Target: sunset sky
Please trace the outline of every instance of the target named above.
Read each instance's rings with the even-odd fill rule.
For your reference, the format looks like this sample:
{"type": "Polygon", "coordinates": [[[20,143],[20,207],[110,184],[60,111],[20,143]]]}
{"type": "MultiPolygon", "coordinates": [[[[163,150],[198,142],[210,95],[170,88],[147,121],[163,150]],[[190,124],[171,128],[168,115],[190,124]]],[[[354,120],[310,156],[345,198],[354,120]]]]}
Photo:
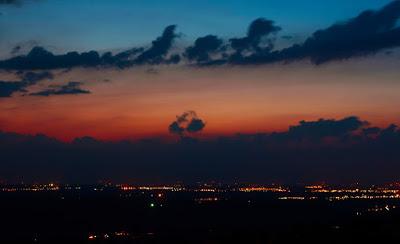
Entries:
{"type": "Polygon", "coordinates": [[[182,181],[191,182],[214,180],[225,182],[287,183],[320,182],[352,183],[356,182],[379,183],[399,180],[400,109],[400,1],[386,0],[349,1],[345,0],[252,0],[189,1],[61,0],[0,0],[0,182],[65,182],[91,183],[100,181],[161,183],[182,181]]]}
{"type": "MultiPolygon", "coordinates": [[[[339,118],[355,115],[380,127],[399,122],[400,88],[399,54],[394,44],[358,55],[334,59],[318,64],[311,62],[308,58],[259,64],[249,64],[197,65],[186,61],[183,55],[179,64],[145,63],[124,68],[110,66],[92,67],[82,66],[48,69],[33,69],[34,72],[51,72],[52,78],[44,79],[0,98],[0,129],[4,131],[31,134],[41,133],[67,141],[76,137],[89,136],[104,140],[133,139],[168,135],[168,126],[180,113],[193,109],[207,124],[201,136],[208,136],[277,131],[282,131],[301,120],[315,120],[321,118],[339,118]],[[57,89],[70,82],[79,82],[78,88],[88,93],[39,95],[31,95],[47,89],[57,89]]],[[[167,53],[181,53],[199,37],[216,34],[226,44],[230,38],[245,37],[251,22],[261,17],[271,21],[281,29],[274,36],[274,50],[280,50],[306,41],[315,31],[327,28],[337,23],[343,24],[366,10],[379,10],[392,1],[380,0],[350,1],[288,1],[213,1],[95,1],[51,1],[31,0],[0,4],[0,57],[4,60],[27,54],[37,45],[57,55],[72,51],[85,52],[95,49],[100,55],[110,50],[114,54],[135,47],[149,48],[153,40],[160,36],[167,25],[176,25],[176,35],[167,53]]],[[[0,70],[0,80],[5,82],[20,81],[26,69],[17,68],[0,70]]],[[[327,48],[335,49],[335,44],[327,48]]]]}

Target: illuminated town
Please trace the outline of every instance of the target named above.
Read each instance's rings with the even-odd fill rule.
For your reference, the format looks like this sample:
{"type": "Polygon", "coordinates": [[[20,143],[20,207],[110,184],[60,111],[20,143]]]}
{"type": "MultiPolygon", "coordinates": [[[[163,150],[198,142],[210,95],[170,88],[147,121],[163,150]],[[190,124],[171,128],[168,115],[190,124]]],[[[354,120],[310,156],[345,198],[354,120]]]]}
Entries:
{"type": "MultiPolygon", "coordinates": [[[[297,186],[295,192],[289,186],[273,185],[262,186],[260,185],[238,185],[208,184],[185,185],[181,184],[169,185],[146,185],[114,184],[82,185],[65,185],[54,183],[40,184],[27,185],[23,184],[17,185],[0,185],[0,191],[5,192],[56,192],[81,191],[81,190],[97,192],[106,191],[114,191],[119,192],[123,195],[130,192],[146,192],[157,193],[162,195],[174,192],[208,193],[217,196],[223,195],[223,193],[274,193],[276,198],[282,200],[321,200],[336,201],[357,199],[361,200],[382,199],[400,199],[400,188],[399,183],[391,183],[384,186],[369,186],[361,187],[347,186],[335,187],[324,184],[297,186]],[[299,188],[304,190],[299,191],[299,188]]],[[[213,200],[221,198],[215,197],[213,200]]]]}
{"type": "MultiPolygon", "coordinates": [[[[49,211],[56,206],[64,206],[68,209],[69,204],[80,206],[94,207],[95,211],[87,216],[79,207],[72,207],[71,211],[78,211],[79,215],[73,218],[83,218],[94,227],[88,228],[80,234],[80,240],[90,243],[116,242],[129,243],[143,242],[145,243],[167,238],[166,234],[157,228],[155,223],[147,223],[145,228],[138,227],[128,219],[126,225],[114,224],[108,227],[102,227],[104,223],[101,216],[111,220],[115,217],[124,221],[120,214],[126,214],[139,218],[146,223],[148,218],[162,222],[161,217],[184,213],[197,216],[198,211],[212,219],[212,215],[218,215],[227,211],[233,211],[239,216],[247,211],[261,214],[271,211],[277,211],[278,215],[274,218],[287,218],[291,216],[302,216],[303,211],[319,221],[323,220],[318,216],[327,214],[326,208],[341,212],[341,220],[361,221],[371,218],[386,218],[399,215],[400,205],[400,189],[398,183],[392,183],[379,186],[361,186],[357,184],[346,186],[333,186],[327,184],[299,185],[292,186],[275,184],[270,185],[248,184],[234,184],[210,183],[157,185],[112,184],[80,185],[60,184],[52,182],[45,184],[31,184],[8,185],[4,184],[0,186],[0,198],[9,200],[24,198],[34,202],[39,200],[37,209],[45,208],[49,211]],[[108,204],[117,204],[122,206],[112,210],[108,204]],[[109,215],[107,211],[115,212],[116,216],[109,215]],[[307,210],[299,210],[305,207],[307,210]]],[[[36,241],[49,238],[38,229],[38,233],[29,234],[29,238],[36,241]]],[[[342,229],[345,225],[335,221],[331,228],[335,230],[342,229]]],[[[180,227],[178,220],[170,222],[180,227]]],[[[206,226],[213,223],[201,223],[206,226]]],[[[327,222],[331,217],[325,217],[327,222]]],[[[14,205],[8,208],[13,209],[14,205]]]]}

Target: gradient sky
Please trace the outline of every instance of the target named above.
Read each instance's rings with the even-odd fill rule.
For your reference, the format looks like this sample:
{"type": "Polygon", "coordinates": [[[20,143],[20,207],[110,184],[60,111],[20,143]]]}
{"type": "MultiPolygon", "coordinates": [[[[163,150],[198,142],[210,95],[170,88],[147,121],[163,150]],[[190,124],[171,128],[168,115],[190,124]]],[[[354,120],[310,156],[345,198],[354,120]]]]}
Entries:
{"type": "MultiPolygon", "coordinates": [[[[396,50],[389,55],[384,53],[341,61],[332,62],[318,66],[302,61],[289,64],[272,64],[256,66],[228,66],[199,68],[183,65],[140,66],[122,70],[118,69],[76,68],[69,70],[53,70],[54,80],[41,82],[28,89],[33,92],[72,81],[83,82],[82,87],[92,92],[87,94],[42,97],[19,94],[0,99],[0,130],[31,134],[40,133],[66,140],[87,135],[102,139],[138,138],[168,134],[168,126],[182,111],[195,110],[206,123],[206,128],[202,136],[283,130],[301,120],[312,120],[320,118],[341,118],[345,116],[356,115],[381,127],[400,120],[398,109],[400,104],[399,57],[396,50]]],[[[105,1],[84,0],[76,1],[50,0],[38,1],[23,1],[17,5],[0,5],[0,58],[5,59],[11,57],[10,52],[17,44],[29,51],[34,45],[40,45],[55,53],[62,53],[73,50],[80,51],[96,50],[100,52],[120,50],[134,46],[146,46],[160,34],[166,25],[175,24],[182,35],[174,44],[174,48],[181,49],[187,46],[200,36],[216,34],[226,39],[245,35],[249,23],[260,16],[272,20],[283,29],[278,35],[277,48],[302,42],[315,31],[356,16],[366,9],[379,9],[391,1],[380,0],[348,1],[331,0],[321,1],[304,0],[300,1],[278,0],[256,1],[105,1]],[[286,35],[293,36],[289,41],[278,37],[286,35]]],[[[16,73],[0,70],[0,80],[18,80],[16,73]]]]}
{"type": "Polygon", "coordinates": [[[231,0],[209,1],[185,1],[175,0],[167,1],[157,0],[137,1],[115,0],[111,1],[105,0],[29,0],[16,7],[11,5],[0,7],[2,12],[0,26],[3,38],[1,38],[2,55],[6,55],[15,44],[31,41],[35,41],[43,45],[52,47],[55,51],[78,50],[104,50],[129,47],[133,45],[146,44],[161,32],[164,27],[170,24],[177,24],[180,32],[184,33],[184,39],[191,40],[199,36],[210,34],[217,34],[228,37],[242,35],[251,21],[259,17],[264,17],[276,21],[284,30],[282,34],[294,35],[302,40],[317,29],[326,27],[336,22],[346,20],[367,9],[377,9],[387,4],[391,0],[365,0],[361,1],[331,0],[318,1],[310,0],[295,1],[289,0],[255,0],[249,1],[231,0]]]}

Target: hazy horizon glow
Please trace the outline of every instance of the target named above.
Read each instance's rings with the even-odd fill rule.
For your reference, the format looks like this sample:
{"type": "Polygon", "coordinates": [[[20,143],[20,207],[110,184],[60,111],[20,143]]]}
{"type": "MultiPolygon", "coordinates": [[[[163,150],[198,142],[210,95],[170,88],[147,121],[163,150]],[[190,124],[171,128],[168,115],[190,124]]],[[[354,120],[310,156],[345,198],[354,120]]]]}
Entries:
{"type": "Polygon", "coordinates": [[[195,110],[208,124],[202,136],[225,135],[240,133],[249,133],[281,131],[301,120],[315,120],[321,118],[339,118],[355,115],[377,126],[383,127],[400,121],[400,117],[397,111],[400,100],[398,93],[400,86],[397,82],[397,68],[394,62],[398,57],[378,56],[374,58],[340,62],[321,66],[315,66],[304,62],[285,65],[271,65],[248,67],[237,67],[197,68],[160,66],[150,70],[146,67],[124,70],[106,69],[108,70],[78,69],[60,75],[54,80],[42,83],[30,89],[34,91],[51,84],[61,84],[70,80],[86,81],[83,85],[93,93],[86,95],[52,96],[48,97],[22,96],[2,99],[0,105],[0,122],[2,130],[31,134],[42,133],[64,140],[70,140],[76,137],[89,136],[104,140],[137,139],[148,137],[167,136],[169,123],[180,113],[187,110],[195,110]],[[368,71],[373,64],[374,70],[368,71]],[[366,70],[361,74],[360,69],[366,70]]]}

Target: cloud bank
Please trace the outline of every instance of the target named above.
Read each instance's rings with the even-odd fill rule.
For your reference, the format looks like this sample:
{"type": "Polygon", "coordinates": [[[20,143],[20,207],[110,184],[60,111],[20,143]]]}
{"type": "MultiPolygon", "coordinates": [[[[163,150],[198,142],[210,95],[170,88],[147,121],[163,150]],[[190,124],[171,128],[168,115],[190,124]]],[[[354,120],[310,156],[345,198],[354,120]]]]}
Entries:
{"type": "MultiPolygon", "coordinates": [[[[264,18],[259,18],[250,23],[246,36],[231,38],[226,40],[210,34],[196,39],[194,43],[179,53],[171,53],[174,42],[180,35],[176,33],[176,25],[170,25],[166,27],[160,37],[156,38],[149,47],[134,47],[116,54],[109,52],[101,55],[98,51],[92,51],[80,53],[74,52],[58,55],[53,54],[41,47],[36,46],[27,54],[0,61],[0,69],[28,70],[39,69],[51,69],[81,67],[115,67],[124,68],[138,65],[181,64],[210,65],[246,65],[265,64],[279,62],[284,63],[302,60],[310,60],[313,64],[318,65],[334,61],[339,61],[374,54],[383,50],[400,47],[400,28],[398,24],[400,13],[400,1],[393,1],[381,9],[365,11],[353,18],[332,25],[327,28],[318,30],[303,42],[280,50],[275,50],[276,34],[282,29],[274,21],[264,18]]],[[[15,1],[2,1],[6,3],[15,1]]]]}
{"type": "Polygon", "coordinates": [[[323,181],[335,183],[363,182],[368,183],[382,183],[398,179],[400,153],[398,149],[400,145],[400,130],[395,124],[384,128],[371,127],[369,123],[354,116],[341,119],[322,119],[314,121],[303,121],[282,132],[250,134],[241,134],[204,140],[193,139],[168,142],[156,138],[144,139],[136,142],[126,141],[113,142],[101,141],[88,137],[78,138],[68,144],[42,135],[29,136],[14,133],[0,132],[0,141],[2,151],[0,169],[0,178],[12,181],[44,181],[55,180],[63,182],[76,182],[91,183],[106,179],[118,182],[174,182],[178,181],[193,182],[201,180],[215,180],[229,182],[246,182],[267,183],[276,182],[291,183],[323,181]]]}

